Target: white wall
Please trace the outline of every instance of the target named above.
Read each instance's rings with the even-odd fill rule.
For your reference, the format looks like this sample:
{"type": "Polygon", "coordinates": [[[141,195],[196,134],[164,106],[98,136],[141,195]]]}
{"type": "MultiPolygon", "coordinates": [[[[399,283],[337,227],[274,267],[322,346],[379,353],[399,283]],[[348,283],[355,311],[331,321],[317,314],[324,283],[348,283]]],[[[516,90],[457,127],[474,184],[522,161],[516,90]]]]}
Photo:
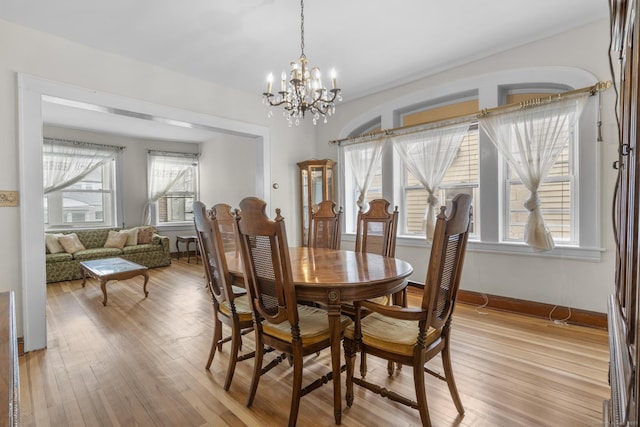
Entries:
{"type": "MultiPolygon", "coordinates": [[[[615,174],[611,167],[612,162],[617,159],[613,90],[602,95],[603,105],[602,117],[604,142],[597,143],[600,157],[601,227],[601,242],[605,250],[599,262],[577,260],[560,257],[555,259],[533,255],[508,255],[468,251],[461,287],[467,290],[600,312],[606,312],[606,298],[613,290],[615,256],[611,220],[611,205],[615,174]]],[[[390,90],[340,105],[327,125],[316,127],[317,140],[316,157],[338,159],[337,148],[327,143],[338,136],[343,137],[352,129],[354,124],[375,117],[400,98],[410,98],[421,92],[427,93],[434,88],[449,87],[454,91],[457,83],[481,76],[508,70],[548,66],[559,67],[573,67],[590,72],[600,80],[611,80],[608,63],[609,21],[604,20],[585,27],[478,61],[390,90]]],[[[426,261],[429,250],[425,247],[413,247],[398,245],[396,255],[410,262],[414,267],[413,279],[422,282],[426,275],[426,261]]],[[[345,77],[343,81],[345,88],[344,98],[348,100],[348,85],[345,77]]],[[[390,128],[399,124],[383,122],[383,128],[390,128]]],[[[348,241],[343,247],[349,248],[348,241]]]]}
{"type": "MultiPolygon", "coordinates": [[[[287,218],[290,238],[297,239],[298,225],[295,214],[298,208],[295,163],[311,157],[314,139],[308,136],[312,131],[311,125],[306,123],[297,128],[288,128],[286,121],[267,118],[266,110],[257,94],[239,92],[164,69],[101,51],[0,20],[0,124],[0,144],[4,164],[0,171],[0,187],[4,190],[17,190],[20,186],[19,177],[28,178],[31,169],[20,172],[19,141],[29,135],[19,135],[17,72],[94,91],[138,100],[217,118],[227,119],[267,128],[270,142],[267,163],[271,179],[280,183],[279,190],[271,190],[269,210],[280,207],[287,218]]],[[[22,299],[23,283],[22,270],[23,254],[28,254],[28,248],[21,247],[21,208],[1,208],[0,213],[0,267],[3,273],[0,283],[0,291],[14,290],[16,294],[18,336],[23,334],[22,299]]],[[[34,165],[33,173],[37,175],[38,166],[34,165]]]]}
{"type": "Polygon", "coordinates": [[[222,135],[202,144],[200,162],[200,199],[208,208],[217,203],[227,203],[233,207],[237,207],[242,197],[250,195],[256,195],[256,160],[258,156],[257,149],[254,139],[228,135],[222,135]]]}

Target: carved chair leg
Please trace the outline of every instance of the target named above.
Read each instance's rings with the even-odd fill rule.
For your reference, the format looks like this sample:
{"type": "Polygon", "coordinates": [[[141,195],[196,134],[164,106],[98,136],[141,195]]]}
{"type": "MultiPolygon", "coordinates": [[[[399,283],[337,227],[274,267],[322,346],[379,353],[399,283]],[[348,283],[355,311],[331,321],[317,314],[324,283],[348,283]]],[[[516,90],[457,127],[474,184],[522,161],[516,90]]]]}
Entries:
{"type": "Polygon", "coordinates": [[[367,371],[366,357],[366,353],[363,351],[361,351],[360,356],[360,373],[362,378],[365,378],[367,371]]]}
{"type": "Polygon", "coordinates": [[[293,379],[291,404],[288,427],[294,427],[296,424],[299,408],[302,388],[302,370],[303,360],[301,351],[294,351],[293,362],[293,379]]]}
{"type": "Polygon", "coordinates": [[[355,360],[355,353],[354,344],[352,341],[345,339],[343,342],[344,351],[345,355],[346,369],[346,393],[345,395],[347,406],[352,407],[354,397],[353,392],[353,380],[355,360]]]}
{"type": "Polygon", "coordinates": [[[448,342],[447,342],[441,354],[446,381],[453,401],[459,414],[464,414],[465,411],[460,398],[455,382],[453,374],[449,348],[448,342]]]}
{"type": "Polygon", "coordinates": [[[213,360],[217,349],[221,349],[222,345],[220,341],[222,337],[222,325],[220,321],[216,319],[214,323],[214,333],[208,361],[206,365],[206,369],[210,369],[213,360]]]}
{"type": "Polygon", "coordinates": [[[247,397],[247,401],[246,406],[249,407],[251,406],[255,397],[256,392],[261,375],[263,357],[264,353],[264,345],[260,334],[256,330],[255,337],[255,349],[254,370],[250,389],[249,393],[247,397]]]}
{"type": "Polygon", "coordinates": [[[224,388],[225,391],[228,391],[233,377],[236,365],[238,358],[238,353],[240,348],[242,344],[242,340],[239,333],[233,333],[232,338],[231,345],[232,347],[229,356],[229,362],[224,388]]]}
{"type": "Polygon", "coordinates": [[[414,362],[413,370],[414,382],[416,396],[416,400],[422,423],[423,426],[431,427],[431,422],[430,420],[426,397],[424,367],[414,362]]]}
{"type": "Polygon", "coordinates": [[[394,370],[395,366],[393,361],[389,360],[388,359],[387,366],[388,375],[389,377],[393,376],[394,372],[394,370]]]}

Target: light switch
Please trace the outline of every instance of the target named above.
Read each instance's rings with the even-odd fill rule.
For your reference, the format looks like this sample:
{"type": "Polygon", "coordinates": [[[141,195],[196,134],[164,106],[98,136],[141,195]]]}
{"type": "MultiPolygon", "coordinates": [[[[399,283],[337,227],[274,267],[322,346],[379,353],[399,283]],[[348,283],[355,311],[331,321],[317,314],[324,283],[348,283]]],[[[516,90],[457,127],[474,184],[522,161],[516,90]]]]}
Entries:
{"type": "Polygon", "coordinates": [[[18,206],[19,200],[19,196],[17,191],[0,191],[0,207],[14,207],[18,206]]]}

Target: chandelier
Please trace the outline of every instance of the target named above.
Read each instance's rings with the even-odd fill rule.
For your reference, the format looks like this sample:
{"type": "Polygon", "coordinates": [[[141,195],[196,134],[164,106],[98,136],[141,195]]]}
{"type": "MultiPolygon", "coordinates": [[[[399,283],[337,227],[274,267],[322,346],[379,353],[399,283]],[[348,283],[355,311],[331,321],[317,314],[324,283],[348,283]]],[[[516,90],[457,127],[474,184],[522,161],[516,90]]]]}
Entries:
{"type": "MultiPolygon", "coordinates": [[[[271,107],[283,105],[283,114],[287,119],[290,127],[294,123],[299,126],[300,119],[305,117],[305,112],[313,115],[314,126],[320,118],[324,116],[324,123],[327,123],[327,117],[332,115],[335,111],[335,101],[342,101],[341,90],[337,87],[335,69],[331,73],[332,88],[328,89],[322,84],[320,68],[316,67],[310,68],[304,50],[304,1],[301,0],[301,54],[298,60],[290,63],[289,79],[287,83],[287,73],[283,71],[281,75],[281,89],[276,94],[272,93],[273,76],[271,72],[267,79],[267,91],[263,93],[263,102],[271,107]]],[[[268,118],[274,113],[270,107],[268,118]]]]}

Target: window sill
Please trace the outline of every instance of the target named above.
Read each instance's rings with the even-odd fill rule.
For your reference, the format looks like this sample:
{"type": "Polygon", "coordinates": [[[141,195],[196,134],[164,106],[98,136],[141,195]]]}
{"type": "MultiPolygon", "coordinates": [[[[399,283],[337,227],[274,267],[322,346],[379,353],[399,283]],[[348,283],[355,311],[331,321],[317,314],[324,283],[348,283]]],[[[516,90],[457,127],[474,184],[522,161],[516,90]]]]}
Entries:
{"type": "Polygon", "coordinates": [[[194,231],[194,223],[191,221],[187,221],[183,222],[178,222],[166,224],[158,224],[153,226],[158,230],[167,231],[182,231],[187,230],[194,231]]]}
{"type": "MultiPolygon", "coordinates": [[[[602,253],[606,250],[603,248],[589,248],[573,246],[563,246],[557,245],[553,250],[541,252],[533,249],[523,243],[517,242],[483,242],[469,239],[467,249],[474,252],[510,255],[532,256],[545,258],[564,259],[571,259],[583,261],[600,262],[602,258],[602,253]]],[[[407,247],[430,247],[431,244],[421,237],[411,237],[403,236],[397,238],[396,245],[407,247]]],[[[342,234],[343,241],[355,242],[355,234],[342,234]]]]}

